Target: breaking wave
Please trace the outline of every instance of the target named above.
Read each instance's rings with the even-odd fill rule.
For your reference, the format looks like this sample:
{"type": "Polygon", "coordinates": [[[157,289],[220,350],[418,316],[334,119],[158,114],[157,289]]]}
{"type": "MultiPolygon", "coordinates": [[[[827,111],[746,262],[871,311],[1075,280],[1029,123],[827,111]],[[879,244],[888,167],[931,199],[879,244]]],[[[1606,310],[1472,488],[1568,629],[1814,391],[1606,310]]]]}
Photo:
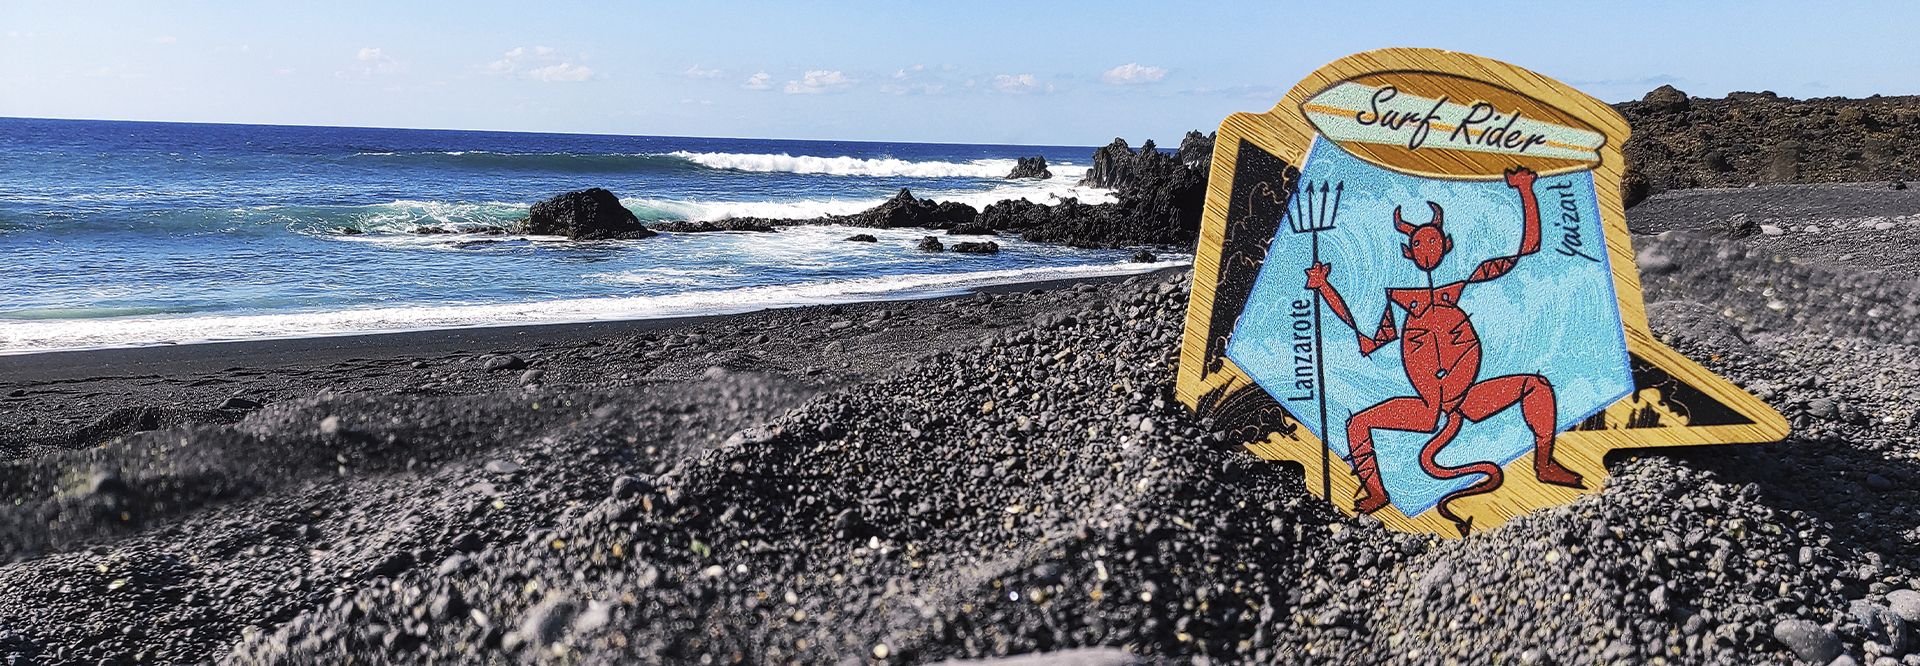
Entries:
{"type": "Polygon", "coordinates": [[[1010,172],[1017,161],[1010,159],[980,159],[963,162],[939,161],[912,161],[886,157],[816,156],[775,153],[744,153],[676,151],[668,153],[509,153],[482,151],[448,151],[440,152],[364,152],[352,154],[350,162],[415,167],[457,168],[476,170],[581,173],[616,173],[662,171],[690,171],[704,169],[760,173],[785,173],[863,177],[947,178],[1002,178],[1010,172]]]}
{"type": "Polygon", "coordinates": [[[75,349],[87,349],[479,327],[642,319],[739,313],[768,308],[906,298],[927,298],[962,293],[969,289],[998,284],[1145,272],[1187,263],[1123,263],[932,274],[897,275],[644,296],[566,299],[500,304],[393,307],[277,314],[60,320],[0,321],[1,355],[75,349]]]}
{"type": "Polygon", "coordinates": [[[1014,159],[982,159],[965,162],[927,161],[918,162],[889,158],[823,157],[784,154],[706,153],[676,151],[668,154],[709,168],[751,172],[777,172],[848,176],[934,178],[953,177],[976,178],[998,178],[1006,176],[1016,164],[1014,159]]]}

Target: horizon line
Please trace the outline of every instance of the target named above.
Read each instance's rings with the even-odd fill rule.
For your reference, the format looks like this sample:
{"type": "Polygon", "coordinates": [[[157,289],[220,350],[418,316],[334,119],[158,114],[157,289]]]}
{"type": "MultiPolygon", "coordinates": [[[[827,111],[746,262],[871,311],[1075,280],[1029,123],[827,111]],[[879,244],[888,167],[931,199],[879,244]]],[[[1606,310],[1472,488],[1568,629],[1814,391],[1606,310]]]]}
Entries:
{"type": "MultiPolygon", "coordinates": [[[[1048,148],[1078,148],[1097,149],[1107,144],[976,143],[945,141],[910,141],[867,139],[820,139],[781,137],[721,136],[654,134],[626,134],[622,133],[487,129],[436,127],[407,127],[376,125],[342,125],[276,122],[270,123],[256,122],[57,117],[0,115],[0,120],[133,123],[330,129],[388,130],[411,131],[522,134],[539,135],[631,138],[665,138],[688,139],[809,142],[818,143],[909,144],[942,146],[994,146],[1048,148]]],[[[1162,141],[1150,138],[1140,141],[1153,140],[1157,145],[1162,141]]]]}

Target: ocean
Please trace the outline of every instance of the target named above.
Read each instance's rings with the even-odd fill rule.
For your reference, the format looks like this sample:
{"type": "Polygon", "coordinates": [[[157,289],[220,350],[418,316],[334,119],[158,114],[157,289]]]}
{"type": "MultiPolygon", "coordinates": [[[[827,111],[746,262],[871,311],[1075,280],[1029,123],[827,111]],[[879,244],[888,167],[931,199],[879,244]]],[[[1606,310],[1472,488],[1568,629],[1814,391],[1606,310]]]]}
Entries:
{"type": "Polygon", "coordinates": [[[796,227],[773,233],[666,234],[643,240],[576,243],[554,238],[464,232],[517,221],[532,203],[567,190],[604,186],[644,221],[718,219],[731,216],[808,217],[870,209],[905,186],[919,196],[983,206],[1004,199],[1105,201],[1107,191],[1077,187],[1093,147],[924,144],[25,119],[0,119],[0,333],[0,353],[728,313],[769,307],[944,295],[987,284],[1145,270],[1158,265],[1126,263],[1131,251],[1078,249],[999,238],[1001,253],[987,256],[920,252],[913,247],[923,230],[868,230],[880,243],[846,243],[847,227],[796,227]],[[1056,175],[1044,181],[1005,181],[1017,156],[1044,155],[1056,175]],[[431,225],[456,232],[427,235],[412,232],[431,225]]]}

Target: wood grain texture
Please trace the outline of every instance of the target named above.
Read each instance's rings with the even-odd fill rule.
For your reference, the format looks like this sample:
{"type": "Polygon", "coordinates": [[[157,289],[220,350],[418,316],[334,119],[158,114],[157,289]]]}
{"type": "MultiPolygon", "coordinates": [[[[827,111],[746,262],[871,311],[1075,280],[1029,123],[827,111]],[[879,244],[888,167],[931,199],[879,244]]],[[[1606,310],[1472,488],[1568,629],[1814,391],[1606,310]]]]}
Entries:
{"type": "MultiPolygon", "coordinates": [[[[1244,391],[1263,391],[1250,376],[1224,357],[1209,357],[1209,341],[1226,332],[1214,330],[1216,286],[1220,284],[1230,201],[1242,140],[1295,166],[1303,164],[1317,132],[1301,107],[1312,96],[1344,81],[1379,82],[1383,73],[1413,74],[1429,85],[1444,85],[1443,79],[1462,76],[1472,81],[1456,90],[1459,98],[1503,97],[1502,102],[1549,110],[1540,117],[1601,132],[1605,137],[1593,177],[1628,352],[1745,417],[1738,424],[1700,425],[1662,422],[1653,427],[1567,431],[1556,436],[1556,459],[1587,479],[1585,491],[1542,484],[1533,477],[1531,453],[1508,464],[1505,486],[1493,493],[1460,499],[1453,510],[1474,517],[1476,529],[1490,528],[1533,509],[1567,503],[1582,493],[1598,491],[1605,483],[1604,457],[1610,450],[1777,441],[1787,435],[1787,422],[1766,404],[1653,339],[1648,324],[1620,187],[1625,162],[1620,150],[1630,132],[1627,122],[1610,106],[1546,76],[1501,62],[1462,53],[1427,49],[1394,48],[1355,54],[1329,64],[1308,75],[1266,113],[1233,113],[1219,126],[1194,266],[1194,277],[1175,393],[1186,406],[1204,412],[1244,391]]],[[[1307,471],[1309,491],[1321,494],[1322,445],[1307,428],[1267,422],[1262,433],[1243,444],[1261,459],[1299,463],[1307,471]]],[[[1500,165],[1462,160],[1459,151],[1418,151],[1401,148],[1392,158],[1371,160],[1416,174],[1484,173],[1500,165]],[[1416,158],[1430,160],[1424,164],[1405,163],[1416,158]]],[[[1392,529],[1457,537],[1455,526],[1430,511],[1408,518],[1389,506],[1373,515],[1392,529]]],[[[1349,513],[1360,482],[1337,455],[1324,476],[1332,503],[1349,513]]]]}

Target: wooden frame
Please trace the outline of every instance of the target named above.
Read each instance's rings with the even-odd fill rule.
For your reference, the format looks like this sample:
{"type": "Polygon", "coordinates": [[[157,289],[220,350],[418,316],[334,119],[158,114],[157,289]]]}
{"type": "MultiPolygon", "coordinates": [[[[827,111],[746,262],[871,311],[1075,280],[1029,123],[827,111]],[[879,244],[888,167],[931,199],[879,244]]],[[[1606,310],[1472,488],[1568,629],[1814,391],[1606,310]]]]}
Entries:
{"type": "MultiPolygon", "coordinates": [[[[1625,167],[1621,149],[1630,132],[1627,122],[1608,105],[1538,73],[1474,55],[1430,49],[1392,48],[1346,56],[1311,73],[1266,113],[1235,113],[1219,125],[1179,366],[1177,394],[1182,402],[1241,438],[1248,449],[1262,459],[1298,462],[1309,472],[1308,490],[1328,498],[1352,498],[1361,487],[1350,466],[1335,455],[1325,470],[1322,443],[1222,351],[1246,300],[1248,264],[1263,262],[1271,238],[1231,237],[1229,214],[1243,143],[1282,161],[1296,174],[1317,136],[1322,136],[1303,108],[1312,97],[1343,82],[1383,75],[1458,77],[1513,93],[1566,114],[1562,121],[1587,126],[1606,138],[1597,148],[1597,165],[1546,164],[1561,171],[1591,168],[1626,345],[1632,357],[1636,392],[1587,424],[1557,434],[1555,459],[1591,481],[1584,490],[1541,484],[1529,473],[1510,473],[1499,491],[1461,499],[1454,509],[1478,519],[1474,527],[1487,528],[1534,509],[1567,503],[1582,493],[1599,491],[1606,477],[1603,456],[1616,449],[1778,441],[1787,434],[1786,420],[1764,403],[1657,341],[1649,330],[1619,183],[1625,167]],[[1643,396],[1671,398],[1683,391],[1694,404],[1734,415],[1712,422],[1682,414],[1637,411],[1627,403],[1643,396]],[[1660,386],[1644,386],[1662,377],[1660,386]]],[[[1428,511],[1407,517],[1391,506],[1372,514],[1391,529],[1459,536],[1464,530],[1428,511]]],[[[1406,163],[1403,155],[1399,167],[1426,177],[1451,177],[1463,168],[1439,157],[1424,165],[1406,163]]],[[[1531,471],[1531,453],[1505,466],[1531,471]]],[[[1348,501],[1333,501],[1344,511],[1353,511],[1348,501]]]]}

